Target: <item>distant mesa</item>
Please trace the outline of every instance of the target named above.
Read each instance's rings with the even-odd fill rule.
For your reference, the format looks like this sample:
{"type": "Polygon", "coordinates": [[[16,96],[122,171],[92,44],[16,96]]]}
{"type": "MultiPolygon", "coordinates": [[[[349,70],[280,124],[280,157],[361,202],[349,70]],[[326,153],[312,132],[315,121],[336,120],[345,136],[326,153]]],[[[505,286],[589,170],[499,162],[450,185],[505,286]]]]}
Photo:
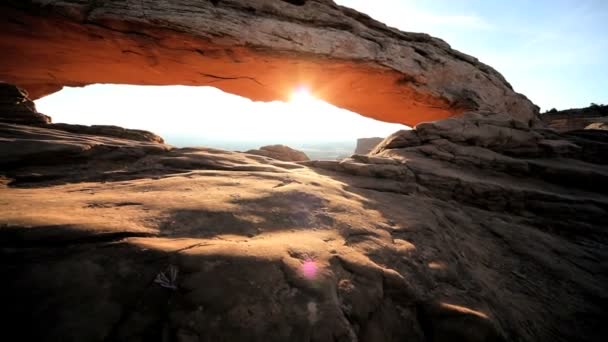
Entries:
{"type": "Polygon", "coordinates": [[[263,156],[283,161],[294,162],[305,161],[309,161],[310,159],[304,152],[296,150],[287,146],[283,145],[267,145],[269,146],[264,146],[257,149],[246,151],[246,153],[251,154],[263,156]]]}
{"type": "Polygon", "coordinates": [[[368,154],[379,144],[384,140],[384,138],[378,137],[373,137],[369,138],[361,138],[357,139],[357,143],[355,151],[355,154],[364,155],[368,154]]]}
{"type": "Polygon", "coordinates": [[[586,129],[605,130],[608,130],[608,120],[607,120],[603,122],[596,122],[589,125],[584,128],[586,129]]]}
{"type": "Polygon", "coordinates": [[[608,105],[601,105],[592,103],[589,107],[570,109],[558,111],[553,109],[540,115],[542,122],[549,127],[559,132],[563,132],[586,129],[607,129],[608,125],[608,105]]]}

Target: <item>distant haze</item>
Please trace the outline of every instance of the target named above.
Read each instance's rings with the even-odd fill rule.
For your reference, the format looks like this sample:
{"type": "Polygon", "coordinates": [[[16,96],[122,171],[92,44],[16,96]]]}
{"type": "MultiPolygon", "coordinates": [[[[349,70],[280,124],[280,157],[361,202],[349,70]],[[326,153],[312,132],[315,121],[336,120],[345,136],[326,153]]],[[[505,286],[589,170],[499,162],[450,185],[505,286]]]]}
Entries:
{"type": "Polygon", "coordinates": [[[291,102],[256,102],[209,87],[104,85],[93,85],[82,88],[68,88],[36,101],[38,110],[52,117],[54,122],[78,123],[87,125],[102,124],[149,130],[163,136],[168,143],[177,146],[205,146],[236,150],[243,150],[267,144],[286,144],[296,148],[326,149],[330,146],[351,146],[349,154],[353,149],[359,137],[386,136],[407,126],[387,123],[371,119],[312,98],[299,98],[291,102]]]}

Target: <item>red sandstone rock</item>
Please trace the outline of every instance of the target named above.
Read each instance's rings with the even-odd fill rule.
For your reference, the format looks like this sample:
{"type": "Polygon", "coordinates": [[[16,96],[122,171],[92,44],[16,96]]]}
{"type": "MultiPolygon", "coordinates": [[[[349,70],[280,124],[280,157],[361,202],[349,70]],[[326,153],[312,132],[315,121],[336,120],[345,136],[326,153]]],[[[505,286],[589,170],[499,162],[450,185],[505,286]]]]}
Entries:
{"type": "Polygon", "coordinates": [[[452,49],[446,42],[422,33],[406,33],[386,26],[361,13],[326,0],[294,1],[269,0],[247,1],[243,0],[201,1],[174,0],[166,1],[8,0],[0,3],[0,79],[23,86],[34,99],[53,92],[64,86],[79,86],[96,83],[113,83],[161,85],[208,85],[255,100],[268,101],[288,98],[293,89],[302,85],[310,88],[314,95],[338,106],[384,121],[397,122],[412,126],[420,122],[441,119],[470,110],[488,110],[506,112],[526,123],[536,119],[537,108],[527,98],[515,92],[506,80],[495,70],[472,57],[452,49]]]}

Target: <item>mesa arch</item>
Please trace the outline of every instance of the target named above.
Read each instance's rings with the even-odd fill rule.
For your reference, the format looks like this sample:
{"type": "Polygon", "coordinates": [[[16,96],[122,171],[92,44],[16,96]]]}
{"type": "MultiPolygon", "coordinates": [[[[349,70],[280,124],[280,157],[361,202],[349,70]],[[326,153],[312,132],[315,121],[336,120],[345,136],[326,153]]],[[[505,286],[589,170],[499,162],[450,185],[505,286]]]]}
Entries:
{"type": "Polygon", "coordinates": [[[149,85],[210,85],[231,93],[261,101],[286,99],[294,88],[305,85],[318,97],[337,106],[380,120],[401,123],[412,126],[420,122],[441,119],[471,110],[488,110],[506,112],[527,123],[534,120],[539,109],[524,96],[515,92],[506,80],[495,70],[472,57],[452,49],[442,40],[420,33],[405,33],[389,27],[357,11],[334,4],[332,0],[173,0],[163,1],[141,0],[7,0],[0,3],[0,81],[14,83],[27,90],[32,98],[39,98],[67,86],[80,86],[97,83],[111,83],[149,85]]]}

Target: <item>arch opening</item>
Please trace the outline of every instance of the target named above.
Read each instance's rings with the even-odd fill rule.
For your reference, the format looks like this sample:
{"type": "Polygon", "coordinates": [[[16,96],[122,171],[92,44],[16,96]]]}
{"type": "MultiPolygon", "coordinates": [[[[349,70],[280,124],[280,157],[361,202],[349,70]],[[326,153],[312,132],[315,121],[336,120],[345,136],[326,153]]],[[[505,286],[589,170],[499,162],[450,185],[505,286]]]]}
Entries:
{"type": "Polygon", "coordinates": [[[226,5],[222,2],[197,2],[195,8],[172,15],[167,13],[166,2],[126,2],[68,1],[51,4],[32,1],[7,1],[0,6],[0,28],[3,33],[0,43],[0,80],[17,85],[27,90],[33,100],[52,93],[66,86],[82,86],[101,83],[141,85],[187,85],[210,86],[256,101],[286,100],[294,87],[306,83],[317,97],[334,105],[379,120],[409,125],[442,119],[471,110],[486,109],[509,112],[527,122],[538,111],[525,97],[515,92],[499,73],[472,57],[451,49],[445,42],[423,34],[399,32],[353,10],[327,2],[303,2],[299,7],[285,1],[241,2],[226,5]]]}
{"type": "Polygon", "coordinates": [[[268,145],[281,144],[302,151],[312,159],[339,159],[353,155],[359,138],[384,137],[400,129],[410,129],[405,125],[382,122],[331,105],[317,98],[312,90],[304,85],[293,88],[288,101],[258,102],[224,92],[212,87],[180,86],[144,86],[99,84],[80,88],[67,88],[35,101],[38,110],[52,117],[54,122],[90,125],[113,125],[127,128],[151,131],[163,137],[166,143],[179,147],[201,146],[238,151],[246,151],[268,145]]]}

